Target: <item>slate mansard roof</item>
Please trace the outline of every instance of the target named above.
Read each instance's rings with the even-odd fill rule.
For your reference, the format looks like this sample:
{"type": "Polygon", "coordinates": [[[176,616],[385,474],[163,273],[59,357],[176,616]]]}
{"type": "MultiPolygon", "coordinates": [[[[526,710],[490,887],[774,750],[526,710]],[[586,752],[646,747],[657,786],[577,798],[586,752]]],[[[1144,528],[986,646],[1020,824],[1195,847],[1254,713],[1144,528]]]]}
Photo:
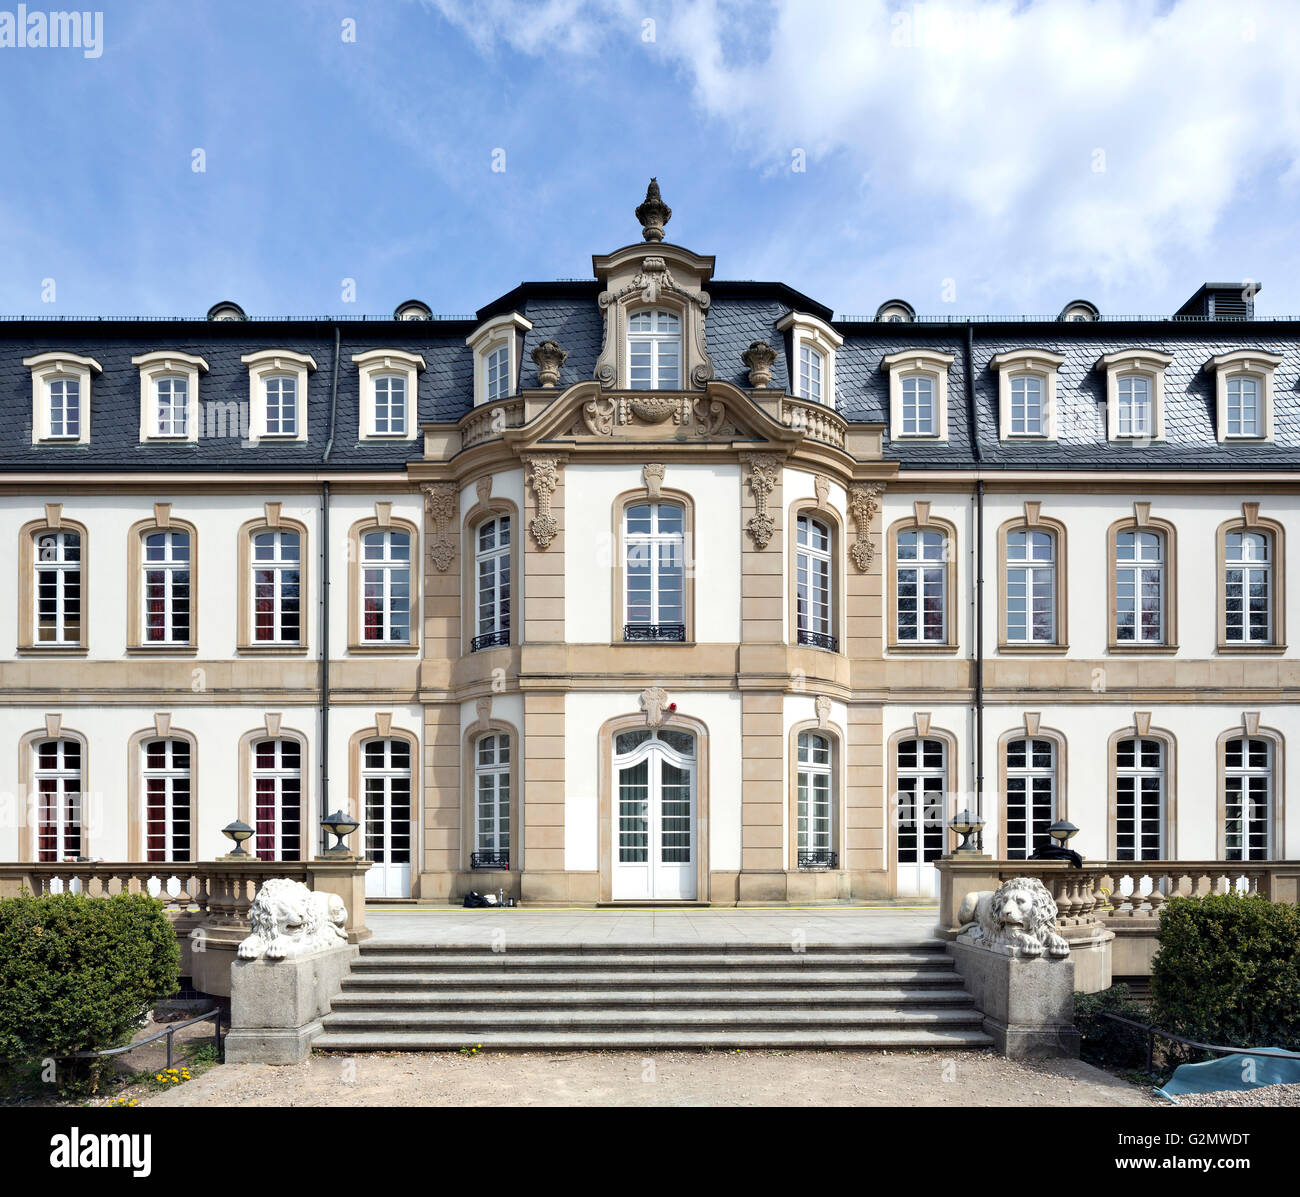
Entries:
{"type": "MultiPolygon", "coordinates": [[[[832,311],[780,283],[712,281],[707,326],[708,347],[718,379],[749,387],[741,355],[754,340],[767,340],[778,352],[771,386],[789,390],[789,341],[776,324],[793,309],[830,321],[844,339],[835,364],[837,411],[850,421],[885,425],[884,456],[905,468],[1286,470],[1300,468],[1300,322],[1228,319],[1126,319],[1079,323],[991,318],[893,323],[851,319],[831,321],[832,311]],[[1165,441],[1133,445],[1106,441],[1104,373],[1095,366],[1102,355],[1126,349],[1160,350],[1174,358],[1165,373],[1165,441]],[[1066,357],[1057,374],[1057,441],[1005,443],[998,439],[998,378],[989,361],[998,353],[1027,348],[1049,349],[1066,357]],[[913,348],[933,349],[954,357],[948,378],[947,443],[894,442],[889,439],[888,376],[881,368],[882,356],[913,348]],[[1283,355],[1274,375],[1274,443],[1220,443],[1216,440],[1214,376],[1204,365],[1216,355],[1249,348],[1283,355]]],[[[556,392],[592,377],[604,334],[598,281],[526,283],[469,317],[420,321],[385,318],[251,319],[246,321],[19,319],[0,322],[0,472],[211,470],[399,470],[422,453],[422,442],[361,441],[359,379],[352,356],[370,349],[401,349],[422,354],[427,365],[418,380],[418,423],[453,423],[472,408],[474,362],[465,338],[490,317],[515,310],[532,323],[523,343],[521,386],[535,386],[531,350],[543,340],[556,340],[568,353],[556,392]],[[130,357],[164,349],[202,355],[211,369],[200,379],[200,405],[247,403],[250,375],[240,356],[269,348],[311,354],[318,366],[308,379],[306,441],[245,444],[230,428],[192,443],[139,442],[140,376],[130,357]],[[93,378],[89,444],[31,444],[32,378],[22,358],[55,350],[96,358],[104,371],[93,378]],[[337,331],[337,398],[330,417],[337,331]]]]}

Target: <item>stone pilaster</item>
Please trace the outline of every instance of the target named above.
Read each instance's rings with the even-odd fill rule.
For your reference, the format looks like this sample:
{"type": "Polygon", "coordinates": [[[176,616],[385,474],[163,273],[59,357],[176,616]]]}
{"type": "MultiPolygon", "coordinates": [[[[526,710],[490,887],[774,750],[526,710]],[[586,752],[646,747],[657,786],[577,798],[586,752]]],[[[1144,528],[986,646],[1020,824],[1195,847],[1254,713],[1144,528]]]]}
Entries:
{"type": "Polygon", "coordinates": [[[851,705],[848,709],[846,744],[845,846],[841,865],[849,874],[852,897],[857,899],[888,896],[889,886],[886,853],[885,821],[887,814],[883,749],[883,709],[877,705],[851,705]]]}
{"type": "Polygon", "coordinates": [[[448,898],[452,893],[460,866],[461,844],[460,712],[458,704],[447,702],[427,702],[424,707],[423,792],[423,849],[417,896],[425,899],[438,900],[448,898]]]}
{"type": "Polygon", "coordinates": [[[521,827],[516,834],[522,837],[521,892],[524,902],[562,902],[571,900],[565,869],[565,714],[563,693],[534,692],[524,693],[524,713],[521,812],[521,827]]]}

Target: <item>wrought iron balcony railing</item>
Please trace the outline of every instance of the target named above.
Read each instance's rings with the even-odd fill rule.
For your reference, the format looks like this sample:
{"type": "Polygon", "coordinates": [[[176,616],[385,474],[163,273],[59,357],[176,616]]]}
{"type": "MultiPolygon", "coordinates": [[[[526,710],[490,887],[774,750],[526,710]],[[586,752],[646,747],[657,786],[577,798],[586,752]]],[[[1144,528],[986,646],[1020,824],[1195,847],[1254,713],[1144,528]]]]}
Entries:
{"type": "Polygon", "coordinates": [[[798,869],[834,869],[838,867],[838,854],[830,849],[816,849],[814,850],[799,850],[798,855],[798,869]]]}
{"type": "Polygon", "coordinates": [[[802,628],[797,631],[797,643],[802,646],[812,646],[832,652],[838,652],[838,638],[829,634],[810,631],[802,628]]]}
{"type": "Polygon", "coordinates": [[[496,647],[508,647],[510,642],[510,634],[509,629],[498,631],[474,637],[471,642],[471,652],[476,652],[484,649],[496,647]]]}
{"type": "Polygon", "coordinates": [[[486,870],[509,871],[509,856],[485,852],[473,852],[471,856],[471,870],[486,870]]]}
{"type": "Polygon", "coordinates": [[[684,623],[661,623],[657,624],[639,623],[624,624],[624,640],[636,642],[650,641],[671,642],[686,642],[686,629],[684,623]]]}

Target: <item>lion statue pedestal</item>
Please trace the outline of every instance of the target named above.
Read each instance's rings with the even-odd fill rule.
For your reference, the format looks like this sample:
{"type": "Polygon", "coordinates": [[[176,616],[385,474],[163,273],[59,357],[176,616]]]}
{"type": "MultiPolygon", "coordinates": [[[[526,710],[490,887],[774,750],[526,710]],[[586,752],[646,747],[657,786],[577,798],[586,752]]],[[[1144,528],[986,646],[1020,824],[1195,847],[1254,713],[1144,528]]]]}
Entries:
{"type": "Polygon", "coordinates": [[[345,940],[347,912],[339,896],[313,891],[300,882],[276,877],[262,884],[248,912],[252,933],[239,944],[236,960],[230,965],[231,1029],[225,1040],[226,1062],[299,1063],[309,1056],[312,1042],[359,949],[345,940]]]}
{"type": "Polygon", "coordinates": [[[984,1029],[994,1040],[999,1051],[1011,1058],[1078,1057],[1080,1036],[1074,1027],[1074,968],[1068,943],[1056,931],[1057,908],[1047,888],[1038,879],[1022,877],[1008,880],[995,891],[972,892],[963,900],[958,917],[964,928],[947,949],[984,1017],[984,1029]]]}

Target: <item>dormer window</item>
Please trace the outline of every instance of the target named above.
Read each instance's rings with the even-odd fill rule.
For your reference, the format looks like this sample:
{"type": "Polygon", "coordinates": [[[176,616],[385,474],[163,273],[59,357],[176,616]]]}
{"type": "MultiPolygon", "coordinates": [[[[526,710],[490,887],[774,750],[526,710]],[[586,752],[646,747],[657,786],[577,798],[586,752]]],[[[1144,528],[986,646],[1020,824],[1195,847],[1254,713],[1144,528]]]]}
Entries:
{"type": "Polygon", "coordinates": [[[882,357],[881,365],[890,375],[890,436],[892,440],[919,438],[947,440],[947,377],[949,368],[955,359],[953,355],[918,348],[882,357]]]}
{"type": "Polygon", "coordinates": [[[477,405],[507,398],[517,393],[519,385],[521,356],[524,334],[532,329],[532,323],[516,312],[510,312],[493,318],[479,327],[465,342],[475,354],[474,390],[473,403],[477,405]]]}
{"type": "Polygon", "coordinates": [[[1217,436],[1220,442],[1227,440],[1246,440],[1273,441],[1274,431],[1273,377],[1276,368],[1284,360],[1281,355],[1255,350],[1244,350],[1213,357],[1205,368],[1215,370],[1216,380],[1217,436]]]}
{"type": "Polygon", "coordinates": [[[33,383],[32,443],[89,443],[91,376],[103,372],[96,359],[72,354],[50,352],[23,359],[23,364],[31,370],[33,383]]]}
{"type": "Polygon", "coordinates": [[[418,373],[426,368],[423,355],[397,350],[379,349],[353,355],[352,359],[358,368],[360,402],[359,439],[375,438],[409,440],[414,438],[417,430],[416,405],[418,373]]]}
{"type": "Polygon", "coordinates": [[[993,356],[990,364],[999,374],[999,421],[1001,439],[1054,439],[1056,435],[1056,371],[1064,362],[1064,356],[1047,351],[1034,349],[1013,351],[993,356]]]}
{"type": "Polygon", "coordinates": [[[1150,384],[1150,379],[1143,375],[1127,375],[1119,379],[1118,388],[1118,435],[1122,437],[1150,437],[1153,431],[1153,408],[1150,384]]]}
{"type": "Polygon", "coordinates": [[[1097,367],[1106,371],[1107,435],[1109,440],[1164,440],[1164,371],[1173,360],[1170,355],[1158,351],[1145,349],[1131,349],[1103,355],[1097,363],[1097,367]]]}
{"type": "Polygon", "coordinates": [[[199,373],[208,371],[208,364],[203,357],[166,350],[132,357],[131,363],[140,369],[140,441],[144,442],[152,440],[198,441],[198,423],[199,373]]]}
{"type": "Polygon", "coordinates": [[[790,339],[789,360],[793,363],[794,391],[798,397],[834,408],[836,404],[835,387],[834,354],[844,340],[827,322],[808,314],[791,312],[777,322],[777,329],[788,334],[790,339]]]}
{"type": "Polygon", "coordinates": [[[664,309],[633,311],[628,318],[629,390],[681,390],[681,319],[677,312],[664,309]]]}
{"type": "Polygon", "coordinates": [[[288,351],[266,350],[242,356],[240,360],[250,368],[250,440],[255,443],[262,437],[302,441],[307,439],[306,401],[308,372],[317,369],[312,356],[288,351]]]}

